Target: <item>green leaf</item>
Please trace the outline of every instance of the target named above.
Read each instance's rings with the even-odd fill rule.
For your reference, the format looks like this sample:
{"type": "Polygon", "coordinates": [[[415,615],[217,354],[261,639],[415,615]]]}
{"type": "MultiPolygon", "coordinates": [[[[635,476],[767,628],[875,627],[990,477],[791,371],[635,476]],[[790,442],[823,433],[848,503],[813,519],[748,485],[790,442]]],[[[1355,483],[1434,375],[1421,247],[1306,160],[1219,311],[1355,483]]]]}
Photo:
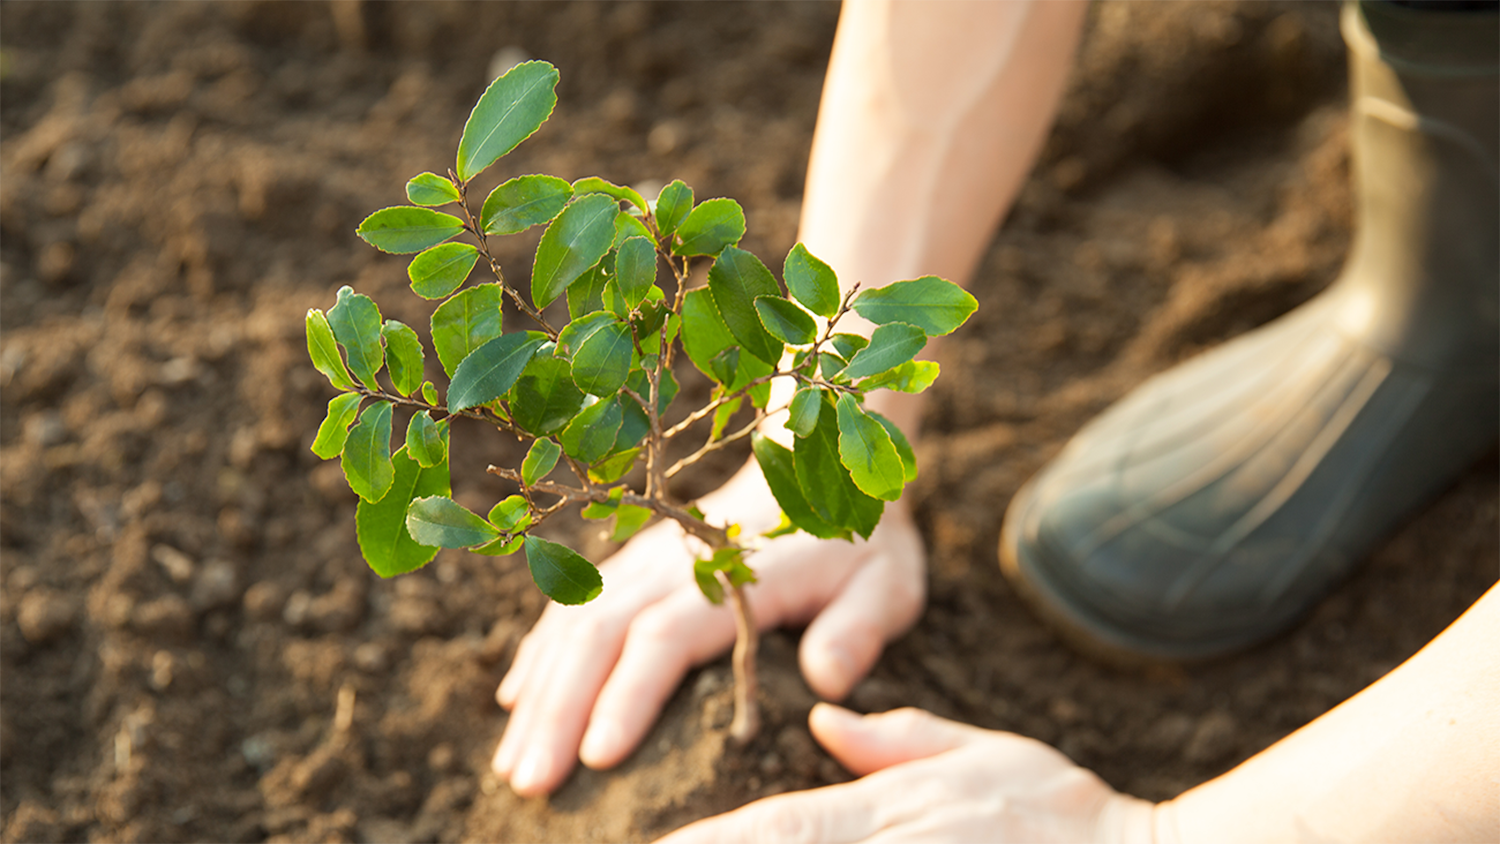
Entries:
{"type": "Polygon", "coordinates": [[[357,388],[340,355],[332,329],[325,314],[320,309],[308,309],[306,316],[306,333],[309,356],[317,370],[326,376],[333,386],[342,390],[352,390],[357,388]]]}
{"type": "Polygon", "coordinates": [[[532,298],[536,308],[544,308],[559,296],[584,273],[599,262],[614,244],[614,219],[618,211],[617,203],[610,197],[598,193],[574,199],[547,227],[537,248],[532,273],[532,298]]]}
{"type": "Polygon", "coordinates": [[[362,555],[373,570],[382,577],[390,577],[417,569],[433,559],[439,549],[433,546],[423,546],[412,538],[405,525],[406,510],[413,498],[429,496],[445,496],[449,494],[449,468],[447,461],[425,469],[409,456],[403,447],[393,455],[393,482],[387,494],[377,502],[359,501],[356,512],[356,532],[362,555]]]}
{"type": "Polygon", "coordinates": [[[487,521],[504,533],[513,533],[523,530],[532,524],[529,501],[522,495],[511,495],[494,505],[487,517],[487,521]]]}
{"type": "Polygon", "coordinates": [[[816,338],[817,325],[812,317],[798,305],[789,300],[779,296],[759,296],[754,301],[754,307],[763,325],[772,336],[784,343],[794,345],[804,345],[812,343],[816,338]]]}
{"type": "Polygon", "coordinates": [[[754,573],[743,561],[744,549],[733,547],[715,550],[710,558],[696,560],[694,564],[694,576],[700,590],[709,601],[716,605],[721,604],[724,596],[722,585],[716,576],[716,572],[723,571],[727,574],[731,584],[737,586],[757,582],[754,573]]]}
{"type": "Polygon", "coordinates": [[[619,211],[615,219],[615,233],[612,248],[617,249],[626,240],[632,237],[641,237],[652,241],[652,234],[639,217],[635,216],[632,209],[619,211]]]}
{"type": "Polygon", "coordinates": [[[532,536],[527,536],[524,545],[529,567],[535,582],[544,594],[558,603],[568,605],[582,604],[594,599],[602,592],[602,578],[597,569],[583,557],[565,546],[532,536]]]}
{"type": "Polygon", "coordinates": [[[448,421],[434,422],[428,411],[423,410],[413,415],[408,425],[405,440],[406,451],[421,467],[428,468],[446,463],[448,459],[448,421]]]}
{"type": "Polygon", "coordinates": [[[513,421],[524,430],[538,436],[549,436],[563,429],[582,407],[585,394],[575,386],[572,380],[568,361],[539,350],[510,391],[508,401],[513,421]]]}
{"type": "MultiPolygon", "coordinates": [[[[833,352],[819,352],[818,359],[819,372],[824,379],[832,381],[838,379],[840,375],[847,365],[847,361],[833,352]]],[[[841,379],[845,382],[849,379],[841,379]]]]}
{"type": "Polygon", "coordinates": [[[817,515],[803,494],[795,469],[793,451],[758,433],[751,434],[753,453],[772,493],[788,520],[797,527],[816,537],[851,539],[849,529],[835,527],[817,515]]]}
{"type": "Polygon", "coordinates": [[[850,473],[840,459],[838,419],[834,404],[825,400],[821,406],[819,420],[810,436],[796,438],[793,451],[795,473],[804,497],[817,515],[832,526],[851,530],[868,539],[879,520],[883,509],[883,502],[862,492],[851,478],[850,473]]]}
{"type": "Polygon", "coordinates": [[[650,240],[643,237],[629,237],[620,245],[616,258],[616,281],[621,296],[630,309],[639,305],[655,282],[657,267],[657,256],[650,240]]]}
{"type": "Polygon", "coordinates": [[[354,421],[362,398],[360,394],[351,392],[338,395],[329,402],[326,416],[319,428],[311,448],[312,452],[319,457],[326,460],[340,455],[344,448],[350,426],[354,421]]]}
{"type": "Polygon", "coordinates": [[[644,198],[633,188],[617,185],[598,177],[586,177],[573,182],[572,189],[574,194],[580,196],[591,193],[597,193],[606,195],[618,201],[629,202],[644,212],[648,210],[648,206],[644,198]]]}
{"type": "Polygon", "coordinates": [[[414,499],[407,509],[405,519],[406,527],[413,539],[421,544],[443,548],[464,548],[487,543],[499,537],[500,531],[487,521],[446,496],[430,496],[414,499]]]}
{"type": "Polygon", "coordinates": [[[609,491],[607,500],[601,501],[593,501],[583,507],[580,513],[582,518],[592,520],[604,519],[614,515],[618,508],[625,491],[624,487],[615,487],[609,491]]]}
{"type": "Polygon", "coordinates": [[[844,394],[837,400],[836,409],[839,432],[839,451],[841,462],[849,469],[851,478],[860,490],[871,497],[892,501],[900,497],[904,484],[904,463],[884,426],[866,414],[852,395],[844,394]]]}
{"type": "Polygon", "coordinates": [[[409,180],[406,185],[406,193],[409,200],[416,205],[432,207],[443,205],[461,200],[458,190],[448,179],[431,172],[425,172],[409,180]]]}
{"type": "Polygon", "coordinates": [[[618,318],[608,311],[597,311],[582,316],[570,322],[560,331],[557,343],[559,352],[570,359],[588,338],[603,327],[616,323],[618,318]]]}
{"type": "Polygon", "coordinates": [[[862,392],[867,392],[877,389],[889,389],[909,393],[921,393],[931,385],[939,374],[939,364],[933,361],[913,360],[865,379],[857,385],[862,392]]]}
{"type": "Polygon", "coordinates": [[[740,347],[736,345],[725,348],[710,360],[710,375],[721,384],[728,384],[733,382],[738,371],[741,357],[740,347]]]}
{"type": "Polygon", "coordinates": [[[424,299],[434,300],[446,298],[459,288],[469,275],[478,259],[478,250],[473,244],[450,242],[432,247],[418,254],[407,267],[412,291],[424,299]]]}
{"type": "Polygon", "coordinates": [[[347,285],[339,288],[336,305],[328,312],[328,320],[335,338],[344,348],[347,355],[349,370],[373,391],[381,389],[376,377],[384,362],[384,352],[381,340],[381,316],[377,306],[369,297],[356,293],[347,285]]]}
{"type": "Polygon", "coordinates": [[[563,431],[559,437],[560,443],[567,454],[587,464],[592,464],[608,454],[614,445],[623,420],[623,413],[617,400],[611,398],[599,401],[583,409],[563,431]]]}
{"type": "Polygon", "coordinates": [[[905,323],[896,322],[878,326],[871,335],[869,345],[857,352],[850,360],[842,374],[849,379],[857,379],[883,372],[910,361],[926,344],[928,338],[921,329],[905,323]]]}
{"type": "Polygon", "coordinates": [[[360,237],[381,251],[394,254],[417,253],[452,238],[463,231],[463,221],[458,217],[425,208],[409,206],[394,206],[376,211],[361,222],[355,231],[360,237]]]}
{"type": "Polygon", "coordinates": [[[580,342],[573,354],[571,373],[575,384],[585,392],[602,397],[613,395],[623,386],[630,369],[634,347],[631,331],[627,324],[615,320],[601,326],[580,342]]]}
{"type": "Polygon", "coordinates": [[[391,487],[394,478],[390,446],[392,406],[384,401],[371,405],[360,414],[358,422],[349,433],[342,455],[342,468],[352,490],[362,499],[373,502],[381,499],[391,487]]]}
{"type": "Polygon", "coordinates": [[[411,395],[419,389],[424,376],[424,353],[419,339],[414,330],[399,321],[387,320],[381,330],[381,336],[385,342],[388,370],[395,389],[402,395],[411,395]]]}
{"type": "Polygon", "coordinates": [[[518,535],[510,538],[502,537],[484,545],[469,549],[472,553],[490,556],[506,556],[522,549],[525,537],[518,535]]]}
{"type": "Polygon", "coordinates": [[[789,291],[794,298],[813,313],[831,319],[836,315],[840,302],[840,293],[835,273],[828,265],[810,253],[800,241],[789,252],[783,267],[783,275],[789,291]]]}
{"type": "Polygon", "coordinates": [[[436,405],[438,400],[438,394],[435,386],[429,381],[422,383],[421,392],[423,401],[430,405],[436,405]]]}
{"type": "Polygon", "coordinates": [[[473,109],[465,125],[458,149],[456,170],[460,181],[467,182],[535,132],[550,115],[556,103],[555,89],[559,74],[551,64],[539,61],[530,61],[515,66],[490,84],[473,109]]]}
{"type": "Polygon", "coordinates": [[[724,323],[745,351],[774,366],[782,356],[785,345],[766,332],[753,301],[759,296],[775,296],[779,293],[776,281],[767,268],[752,254],[734,247],[727,247],[721,252],[708,273],[708,287],[724,323]]]}
{"type": "MultiPolygon", "coordinates": [[[[684,348],[693,364],[708,377],[717,379],[713,361],[727,349],[739,345],[723,320],[709,290],[697,287],[686,294],[683,302],[681,335],[684,348]]],[[[773,366],[751,355],[740,355],[738,369],[732,382],[724,385],[731,391],[738,391],[753,379],[772,373],[773,366]]]]}
{"type": "Polygon", "coordinates": [[[798,436],[806,437],[811,433],[818,420],[824,398],[824,390],[813,387],[803,387],[796,392],[790,404],[788,420],[784,426],[798,436]]]}
{"type": "Polygon", "coordinates": [[[602,293],[611,277],[601,262],[581,275],[567,290],[567,300],[570,320],[575,320],[604,309],[602,293]]]}
{"type": "Polygon", "coordinates": [[[929,336],[946,335],[962,325],[977,308],[977,301],[959,286],[935,276],[926,276],[915,280],[896,282],[881,288],[866,290],[853,297],[852,307],[859,315],[876,324],[900,322],[916,326],[929,336]]]}
{"type": "Polygon", "coordinates": [[[514,332],[494,338],[476,349],[459,364],[453,375],[448,394],[448,408],[453,412],[489,403],[502,396],[512,388],[546,337],[539,332],[514,332]]]}
{"type": "Polygon", "coordinates": [[[523,175],[503,182],[488,195],[481,209],[480,224],[485,234],[506,235],[521,232],[533,226],[551,221],[561,212],[573,195],[573,190],[565,180],[547,175],[523,175]]]}
{"type": "Polygon", "coordinates": [[[693,190],[680,180],[675,180],[662,188],[656,201],[655,212],[658,230],[663,237],[669,238],[692,208],[693,202],[693,190]]]}
{"type": "Polygon", "coordinates": [[[830,343],[834,349],[846,362],[858,351],[868,346],[869,339],[860,335],[845,333],[836,333],[830,337],[830,343]]]}
{"type": "Polygon", "coordinates": [[[445,373],[451,378],[460,362],[477,348],[501,335],[501,289],[499,284],[492,283],[474,286],[455,295],[436,309],[431,319],[431,329],[434,346],[445,373]]]}
{"type": "Polygon", "coordinates": [[[642,528],[652,518],[652,511],[645,507],[629,504],[621,504],[617,510],[615,517],[615,524],[610,538],[612,542],[623,542],[627,540],[642,528]]]}
{"type": "Polygon", "coordinates": [[[726,247],[737,244],[744,235],[746,228],[743,210],[734,200],[723,198],[716,198],[707,200],[693,208],[675,230],[680,243],[672,249],[674,253],[680,256],[717,255],[726,247]]]}
{"type": "Polygon", "coordinates": [[[741,406],[743,401],[743,396],[738,396],[718,406],[714,412],[710,436],[710,441],[719,439],[728,423],[741,406]]]}
{"type": "Polygon", "coordinates": [[[890,437],[902,461],[904,477],[904,482],[908,484],[916,480],[918,476],[918,470],[915,453],[910,443],[901,430],[893,422],[883,415],[873,411],[866,411],[867,415],[882,425],[890,437]]]}
{"type": "Polygon", "coordinates": [[[545,477],[555,466],[561,452],[560,447],[550,439],[537,439],[533,443],[522,463],[521,472],[523,484],[529,488],[545,477]]]}
{"type": "Polygon", "coordinates": [[[591,481],[602,484],[614,483],[628,473],[633,466],[641,449],[628,449],[611,455],[595,464],[587,471],[591,481]]]}

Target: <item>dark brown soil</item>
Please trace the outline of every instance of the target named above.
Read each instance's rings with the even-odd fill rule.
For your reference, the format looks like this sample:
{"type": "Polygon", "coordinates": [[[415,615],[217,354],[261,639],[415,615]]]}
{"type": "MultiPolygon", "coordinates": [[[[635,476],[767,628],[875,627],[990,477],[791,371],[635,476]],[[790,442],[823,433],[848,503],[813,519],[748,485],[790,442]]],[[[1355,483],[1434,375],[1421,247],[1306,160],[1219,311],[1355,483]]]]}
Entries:
{"type": "MultiPolygon", "coordinates": [[[[0,551],[0,827],[5,841],[240,841],[639,840],[768,794],[847,778],[810,739],[803,719],[814,699],[795,671],[795,630],[772,635],[764,647],[769,725],[750,751],[726,749],[727,667],[721,660],[692,675],[643,749],[617,772],[581,772],[550,800],[518,800],[487,769],[505,720],[491,693],[542,602],[521,562],[445,553],[421,573],[381,582],[362,563],[353,536],[354,499],[335,464],[321,464],[307,449],[331,391],[306,360],[301,315],[348,282],[405,322],[423,321],[422,303],[406,292],[402,264],[359,243],[352,229],[369,210],[400,202],[406,177],[446,166],[493,55],[510,46],[562,68],[558,114],[515,154],[514,170],[635,182],[682,177],[703,196],[734,195],[748,209],[751,249],[775,261],[793,243],[806,153],[838,7],[824,4],[3,3],[0,7],[0,295],[0,551]]],[[[1099,3],[1057,131],[974,284],[983,309],[944,349],[915,498],[932,554],[929,610],[851,697],[862,711],[907,705],[1048,740],[1125,791],[1163,799],[1237,764],[1382,675],[1440,631],[1496,578],[1499,484],[1493,455],[1382,546],[1360,573],[1293,632],[1249,654],[1194,668],[1122,674],[1077,656],[1027,614],[997,572],[999,516],[1015,491],[1085,420],[1152,373],[1302,303],[1335,276],[1350,236],[1342,61],[1333,5],[1099,3]]],[[[515,448],[478,431],[459,438],[476,465],[455,468],[459,497],[479,505],[496,491],[479,469],[515,448]]],[[[524,275],[532,244],[513,238],[500,257],[524,275]]],[[[578,528],[595,559],[607,547],[578,528]]]]}

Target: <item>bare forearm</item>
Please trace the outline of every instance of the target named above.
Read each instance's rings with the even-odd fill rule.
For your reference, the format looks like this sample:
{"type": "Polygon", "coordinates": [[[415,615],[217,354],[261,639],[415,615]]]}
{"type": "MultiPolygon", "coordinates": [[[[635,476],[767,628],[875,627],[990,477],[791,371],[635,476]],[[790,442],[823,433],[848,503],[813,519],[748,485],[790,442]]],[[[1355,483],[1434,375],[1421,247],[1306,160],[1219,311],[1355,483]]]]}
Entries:
{"type": "Polygon", "coordinates": [[[1500,588],[1492,587],[1468,612],[1414,657],[1361,693],[1234,770],[1158,808],[1158,838],[1164,841],[1483,841],[1500,840],[1500,588]]]}

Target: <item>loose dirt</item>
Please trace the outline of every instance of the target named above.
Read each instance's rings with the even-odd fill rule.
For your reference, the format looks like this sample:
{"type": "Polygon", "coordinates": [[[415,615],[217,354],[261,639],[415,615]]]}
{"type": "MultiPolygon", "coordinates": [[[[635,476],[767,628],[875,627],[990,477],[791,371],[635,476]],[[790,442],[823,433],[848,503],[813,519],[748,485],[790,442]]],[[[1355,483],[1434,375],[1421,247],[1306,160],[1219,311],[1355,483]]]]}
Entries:
{"type": "MultiPolygon", "coordinates": [[[[301,315],[349,283],[410,324],[426,322],[422,302],[406,292],[403,264],[358,242],[352,229],[371,210],[400,202],[407,176],[446,165],[493,58],[544,57],[563,71],[557,115],[509,160],[512,170],[636,183],[682,177],[702,196],[736,196],[747,208],[751,248],[775,264],[793,242],[809,139],[838,7],[826,4],[652,3],[6,3],[0,6],[0,331],[0,836],[6,841],[255,841],[640,840],[759,797],[849,778],[809,737],[804,718],[814,699],[795,670],[796,630],[772,634],[764,646],[768,726],[749,750],[727,749],[728,667],[722,659],[692,674],[643,748],[616,772],[581,772],[549,800],[518,800],[487,769],[506,719],[491,694],[542,602],[521,561],[445,553],[420,573],[382,582],[361,562],[353,534],[354,499],[338,470],[307,451],[331,390],[306,361],[301,315]]],[[[1335,277],[1350,236],[1343,54],[1332,5],[1098,3],[1057,130],[974,283],[980,314],[944,347],[913,497],[931,553],[929,608],[850,698],[864,712],[908,705],[1051,742],[1122,790],[1163,799],[1234,766],[1389,671],[1449,623],[1496,578],[1500,507],[1494,454],[1392,537],[1297,629],[1254,652],[1196,667],[1123,674],[1076,655],[1024,610],[996,569],[999,518],[1011,496],[1089,418],[1151,374],[1302,303],[1335,277]]],[[[457,440],[475,465],[454,468],[458,498],[481,507],[498,492],[481,468],[516,456],[514,443],[473,431],[457,440]]],[[[500,260],[524,278],[534,238],[503,241],[500,260]]],[[[609,547],[578,522],[569,528],[597,560],[609,547]]],[[[701,495],[714,477],[677,491],[701,495]]]]}

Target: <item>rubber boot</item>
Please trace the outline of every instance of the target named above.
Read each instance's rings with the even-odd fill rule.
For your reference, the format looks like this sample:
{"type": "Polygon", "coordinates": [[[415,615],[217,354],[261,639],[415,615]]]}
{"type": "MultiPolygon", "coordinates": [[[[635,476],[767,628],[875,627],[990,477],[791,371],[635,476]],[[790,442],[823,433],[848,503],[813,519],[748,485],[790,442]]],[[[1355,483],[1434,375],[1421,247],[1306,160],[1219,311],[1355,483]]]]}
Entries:
{"type": "Polygon", "coordinates": [[[1273,322],[1148,381],[1081,431],[1011,502],[1001,537],[1001,567],[1031,604],[1079,645],[1116,660],[1207,658],[1247,647],[1291,626],[1347,575],[1374,545],[1494,446],[1500,426],[1500,122],[1500,14],[1430,11],[1377,2],[1345,6],[1341,23],[1351,63],[1353,175],[1358,202],[1353,250],[1339,279],[1321,295],[1273,322]]]}

